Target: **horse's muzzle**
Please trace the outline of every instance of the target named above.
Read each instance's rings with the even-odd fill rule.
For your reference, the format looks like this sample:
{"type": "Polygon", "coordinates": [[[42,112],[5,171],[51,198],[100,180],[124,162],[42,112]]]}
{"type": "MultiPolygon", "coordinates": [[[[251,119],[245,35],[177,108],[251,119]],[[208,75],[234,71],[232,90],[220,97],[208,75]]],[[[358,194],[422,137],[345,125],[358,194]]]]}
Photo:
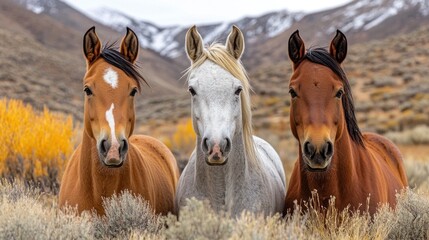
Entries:
{"type": "Polygon", "coordinates": [[[309,141],[307,141],[302,145],[302,150],[304,161],[307,165],[308,170],[313,171],[326,171],[331,161],[334,151],[334,147],[331,141],[327,141],[325,142],[320,146],[316,146],[309,141]]]}
{"type": "Polygon", "coordinates": [[[228,158],[227,157],[231,149],[231,141],[229,138],[225,138],[221,141],[211,141],[207,138],[203,138],[202,145],[202,149],[205,154],[206,154],[206,160],[207,164],[212,165],[222,165],[226,164],[228,158]]]}
{"type": "Polygon", "coordinates": [[[127,154],[128,150],[128,143],[127,139],[123,138],[119,142],[115,141],[113,142],[107,139],[105,139],[101,140],[97,147],[98,149],[99,157],[101,161],[105,166],[109,167],[113,167],[113,168],[122,166],[127,154]]]}

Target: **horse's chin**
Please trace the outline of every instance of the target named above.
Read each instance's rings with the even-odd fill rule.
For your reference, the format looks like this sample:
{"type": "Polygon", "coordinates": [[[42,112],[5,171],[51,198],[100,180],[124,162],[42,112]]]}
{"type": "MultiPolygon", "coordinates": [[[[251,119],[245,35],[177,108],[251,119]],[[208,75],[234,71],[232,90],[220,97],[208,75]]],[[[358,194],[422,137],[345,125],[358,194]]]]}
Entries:
{"type": "Polygon", "coordinates": [[[331,164],[331,159],[330,159],[325,162],[324,166],[312,166],[311,161],[307,160],[304,160],[305,168],[310,172],[326,172],[329,168],[331,164]]]}
{"type": "Polygon", "coordinates": [[[305,165],[308,167],[306,167],[309,172],[326,172],[329,167],[329,163],[326,167],[322,168],[313,168],[308,165],[305,165]]]}
{"type": "Polygon", "coordinates": [[[206,157],[206,163],[210,166],[220,166],[224,165],[228,162],[228,158],[222,158],[218,160],[216,160],[210,159],[206,157]]]}
{"type": "Polygon", "coordinates": [[[117,168],[121,167],[124,163],[124,160],[116,160],[116,159],[112,161],[112,160],[107,161],[109,160],[103,159],[105,160],[101,160],[102,163],[105,167],[110,168],[117,168]]]}

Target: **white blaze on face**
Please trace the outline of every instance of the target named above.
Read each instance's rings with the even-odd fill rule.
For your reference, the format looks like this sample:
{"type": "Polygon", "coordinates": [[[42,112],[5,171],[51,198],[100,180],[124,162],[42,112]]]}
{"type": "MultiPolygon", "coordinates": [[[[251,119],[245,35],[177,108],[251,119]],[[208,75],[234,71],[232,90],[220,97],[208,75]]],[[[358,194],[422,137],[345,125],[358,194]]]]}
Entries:
{"type": "Polygon", "coordinates": [[[106,83],[110,85],[113,89],[117,88],[118,84],[118,73],[115,71],[110,67],[105,70],[103,78],[106,83]]]}
{"type": "Polygon", "coordinates": [[[113,145],[114,143],[118,143],[117,138],[116,140],[115,129],[115,123],[113,113],[114,105],[112,102],[110,109],[106,111],[106,112],[105,116],[111,130],[112,144],[113,145]]]}

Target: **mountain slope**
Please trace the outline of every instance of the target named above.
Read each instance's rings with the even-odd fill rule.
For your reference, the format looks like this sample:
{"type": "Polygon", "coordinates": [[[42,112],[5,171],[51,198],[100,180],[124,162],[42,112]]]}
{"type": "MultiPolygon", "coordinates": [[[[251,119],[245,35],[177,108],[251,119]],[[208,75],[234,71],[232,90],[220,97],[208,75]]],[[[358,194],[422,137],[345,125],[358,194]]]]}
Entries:
{"type": "MultiPolygon", "coordinates": [[[[286,10],[274,12],[253,18],[244,18],[237,21],[203,25],[197,26],[206,43],[224,40],[233,24],[240,27],[246,38],[247,50],[243,60],[252,69],[258,68],[259,65],[267,65],[287,58],[286,45],[288,38],[293,31],[299,29],[308,46],[317,45],[325,46],[337,29],[342,30],[347,36],[351,44],[377,39],[383,39],[389,36],[401,33],[408,33],[419,27],[429,23],[429,0],[357,0],[343,6],[330,10],[307,14],[290,12],[286,10]]],[[[183,50],[185,33],[189,26],[174,26],[162,28],[155,24],[133,18],[114,10],[104,9],[97,9],[91,16],[95,19],[116,29],[120,29],[127,25],[137,29],[143,46],[158,52],[162,55],[175,59],[182,63],[185,59],[183,50]]]]}
{"type": "Polygon", "coordinates": [[[340,29],[347,37],[350,45],[357,44],[373,40],[380,40],[395,35],[412,32],[418,28],[429,24],[429,0],[411,0],[407,1],[389,0],[379,0],[375,1],[367,0],[354,1],[344,6],[329,10],[306,15],[300,21],[293,24],[290,28],[274,38],[269,39],[257,46],[253,46],[248,48],[250,56],[257,56],[259,57],[248,58],[246,63],[253,67],[256,65],[268,65],[282,60],[287,59],[287,41],[294,30],[299,29],[301,37],[305,40],[307,48],[313,46],[327,46],[335,34],[336,29],[340,29]]]}
{"type": "MultiPolygon", "coordinates": [[[[355,104],[356,113],[360,128],[364,131],[383,133],[412,129],[420,125],[427,125],[429,121],[429,86],[428,82],[429,68],[429,28],[426,26],[410,33],[390,37],[383,40],[375,40],[349,46],[348,54],[343,66],[351,83],[355,104]]],[[[254,90],[252,95],[253,123],[257,134],[275,142],[293,138],[289,129],[289,115],[290,97],[288,93],[288,87],[290,76],[292,72],[290,60],[284,60],[254,69],[250,74],[250,82],[254,90]]],[[[180,98],[166,98],[154,100],[147,102],[146,109],[167,109],[167,111],[153,111],[144,116],[145,122],[156,119],[148,128],[152,131],[158,128],[162,129],[178,119],[190,117],[190,100],[188,95],[180,98]]]]}
{"type": "MultiPolygon", "coordinates": [[[[158,52],[163,55],[173,58],[183,55],[184,37],[189,26],[183,26],[159,27],[152,23],[146,21],[138,20],[118,11],[105,8],[97,9],[90,15],[96,20],[115,29],[121,29],[126,26],[130,26],[138,32],[143,46],[158,52]]],[[[303,17],[304,13],[292,13],[286,10],[271,13],[255,18],[244,18],[234,22],[227,22],[204,25],[199,25],[198,30],[203,35],[206,42],[209,43],[225,39],[233,24],[238,25],[245,34],[248,42],[253,43],[276,36],[288,28],[295,22],[299,21],[303,17]]]]}
{"type": "MultiPolygon", "coordinates": [[[[125,27],[114,29],[94,21],[62,1],[56,0],[17,0],[17,3],[27,9],[26,14],[34,17],[24,26],[27,30],[32,32],[34,37],[43,44],[60,50],[69,52],[79,57],[78,61],[82,61],[82,35],[92,26],[96,26],[96,31],[104,43],[120,40],[125,32],[125,27]]],[[[176,89],[181,86],[177,81],[184,67],[174,62],[167,58],[161,56],[156,52],[151,50],[141,49],[139,58],[145,74],[151,85],[155,90],[144,90],[146,95],[173,94],[180,92],[176,89]]],[[[22,14],[11,15],[5,12],[9,17],[21,21],[22,14]]],[[[4,1],[11,3],[9,0],[4,1]]]]}
{"type": "MultiPolygon", "coordinates": [[[[50,0],[1,0],[0,5],[0,20],[3,24],[0,30],[0,41],[7,43],[0,47],[0,96],[17,97],[41,109],[45,105],[56,110],[74,114],[80,120],[83,99],[81,81],[85,68],[81,47],[82,35],[91,25],[96,25],[101,38],[111,40],[120,39],[126,25],[132,27],[138,34],[142,45],[147,47],[141,51],[140,59],[144,73],[153,89],[146,89],[137,104],[138,114],[146,118],[167,121],[189,115],[189,103],[184,88],[185,82],[178,80],[189,63],[184,54],[184,36],[188,26],[159,27],[151,23],[130,18],[126,15],[108,10],[96,14],[100,21],[107,19],[112,20],[104,22],[112,27],[100,24],[89,18],[60,1],[50,0]]],[[[365,63],[380,60],[388,59],[393,67],[404,63],[395,61],[389,56],[396,54],[388,54],[387,50],[379,55],[371,55],[373,43],[366,48],[366,44],[372,40],[383,41],[384,45],[401,50],[397,38],[386,37],[396,35],[406,43],[409,41],[405,34],[429,23],[428,10],[429,0],[410,0],[405,2],[396,0],[359,0],[334,9],[308,14],[281,11],[254,18],[244,18],[239,21],[198,26],[207,43],[225,38],[232,24],[240,26],[246,35],[246,49],[243,61],[252,78],[256,93],[262,97],[256,98],[255,118],[265,115],[260,109],[266,107],[261,99],[284,98],[286,83],[290,70],[287,60],[287,40],[292,32],[298,28],[308,47],[316,45],[327,46],[337,28],[342,29],[348,38],[351,51],[349,57],[351,64],[346,63],[348,67],[354,68],[359,76],[360,70],[372,78],[363,81],[371,82],[394,72],[377,69],[373,69],[367,73],[366,68],[373,65],[360,65],[355,56],[360,55],[359,60],[365,63]],[[374,60],[365,59],[364,54],[373,56],[374,60]],[[358,50],[352,50],[354,45],[358,45],[358,50]]],[[[395,75],[393,79],[422,79],[424,72],[420,66],[414,74],[408,70],[399,77],[395,75]]],[[[415,57],[422,63],[426,63],[426,59],[414,52],[403,52],[404,56],[415,57]]],[[[280,108],[272,110],[274,114],[280,113],[287,102],[281,101],[272,105],[280,108]]],[[[362,99],[371,99],[366,94],[362,99]]],[[[422,37],[423,42],[428,40],[422,37]]],[[[256,125],[262,124],[260,120],[256,125]]]]}
{"type": "MultiPolygon", "coordinates": [[[[2,43],[0,47],[0,97],[8,97],[21,99],[39,109],[46,105],[53,110],[72,114],[77,119],[81,120],[83,105],[82,80],[85,72],[85,62],[82,52],[82,36],[88,28],[95,25],[98,34],[104,42],[115,40],[120,40],[126,29],[123,29],[119,32],[92,20],[60,1],[45,0],[41,1],[30,1],[33,5],[27,6],[25,1],[18,2],[7,0],[1,0],[0,5],[0,20],[2,24],[0,31],[0,39],[2,43]],[[50,8],[41,7],[46,5],[50,8]]],[[[145,87],[143,91],[143,100],[152,96],[175,95],[182,93],[182,82],[178,81],[184,68],[170,59],[163,57],[151,50],[141,49],[139,59],[143,74],[148,81],[152,88],[145,87]]],[[[137,109],[142,107],[142,98],[138,97],[137,109]]]]}

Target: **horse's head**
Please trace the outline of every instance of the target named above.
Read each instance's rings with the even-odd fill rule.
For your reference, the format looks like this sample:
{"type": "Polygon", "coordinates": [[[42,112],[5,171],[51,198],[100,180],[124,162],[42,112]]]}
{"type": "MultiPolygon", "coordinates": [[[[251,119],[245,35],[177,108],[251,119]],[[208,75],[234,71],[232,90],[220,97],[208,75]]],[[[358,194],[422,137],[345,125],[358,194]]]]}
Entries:
{"type": "Polygon", "coordinates": [[[343,71],[340,65],[346,57],[347,51],[347,40],[343,33],[339,31],[331,42],[329,52],[323,49],[313,49],[306,52],[303,40],[300,38],[298,30],[291,35],[289,42],[289,56],[293,64],[294,71],[290,79],[289,92],[291,96],[291,109],[290,114],[291,128],[294,135],[299,141],[302,156],[305,163],[310,171],[325,171],[329,166],[334,153],[334,142],[341,137],[347,124],[346,119],[348,117],[355,121],[353,110],[351,93],[349,84],[343,71]]]}
{"type": "Polygon", "coordinates": [[[233,146],[231,140],[237,134],[242,131],[242,110],[243,98],[247,102],[249,97],[247,79],[239,61],[244,49],[244,37],[240,30],[234,26],[226,41],[226,45],[222,46],[218,44],[210,47],[209,49],[204,49],[203,45],[203,41],[195,26],[188,30],[186,37],[186,49],[188,56],[192,63],[189,74],[188,88],[192,99],[192,114],[194,129],[200,140],[199,145],[206,156],[206,162],[210,165],[224,165],[227,161],[229,152],[233,146]],[[238,79],[246,78],[246,81],[238,79]]]}
{"type": "Polygon", "coordinates": [[[92,27],[85,33],[83,41],[83,49],[87,64],[87,71],[83,79],[85,98],[84,113],[86,134],[95,139],[99,157],[101,161],[105,166],[112,167],[120,167],[126,158],[128,147],[128,139],[133,131],[135,119],[134,104],[134,97],[140,89],[140,80],[145,81],[136,70],[135,62],[137,57],[139,46],[137,37],[133,31],[127,28],[127,32],[121,43],[120,52],[110,48],[112,47],[101,48],[102,44],[95,32],[95,27],[92,27]]]}

